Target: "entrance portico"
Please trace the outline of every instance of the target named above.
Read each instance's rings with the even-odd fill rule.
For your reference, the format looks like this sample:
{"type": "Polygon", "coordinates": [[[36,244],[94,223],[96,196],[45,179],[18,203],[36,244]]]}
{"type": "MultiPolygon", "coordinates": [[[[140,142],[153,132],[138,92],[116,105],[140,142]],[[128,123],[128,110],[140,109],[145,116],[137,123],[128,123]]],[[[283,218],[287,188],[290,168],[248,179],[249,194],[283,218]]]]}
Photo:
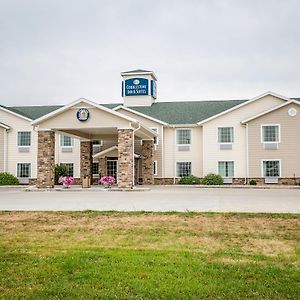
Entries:
{"type": "MultiPolygon", "coordinates": [[[[37,187],[44,188],[54,188],[55,151],[55,133],[59,133],[76,138],[80,140],[80,181],[84,177],[92,177],[92,165],[93,161],[92,150],[92,140],[114,140],[117,147],[118,158],[117,169],[117,183],[120,188],[132,188],[134,184],[134,178],[135,168],[134,164],[135,140],[144,145],[144,140],[147,140],[147,145],[153,143],[153,137],[157,135],[150,129],[142,125],[136,120],[85,99],[80,99],[42,117],[31,123],[38,132],[37,187]]],[[[144,157],[149,161],[141,164],[144,166],[153,166],[153,153],[144,157]]],[[[152,175],[152,180],[146,180],[145,183],[149,184],[153,183],[153,167],[146,171],[148,177],[152,175]]],[[[154,148],[150,146],[150,153],[154,148]]]]}

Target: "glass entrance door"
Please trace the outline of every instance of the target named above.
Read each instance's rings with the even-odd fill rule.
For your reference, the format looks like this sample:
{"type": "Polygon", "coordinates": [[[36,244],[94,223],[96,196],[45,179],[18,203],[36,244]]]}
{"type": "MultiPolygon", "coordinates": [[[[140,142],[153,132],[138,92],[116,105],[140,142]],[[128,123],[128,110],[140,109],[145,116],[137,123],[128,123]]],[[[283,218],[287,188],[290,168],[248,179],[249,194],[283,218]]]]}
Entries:
{"type": "Polygon", "coordinates": [[[113,176],[115,179],[117,183],[117,165],[118,161],[117,158],[110,158],[112,159],[107,159],[107,164],[106,162],[107,170],[107,176],[113,176]]]}

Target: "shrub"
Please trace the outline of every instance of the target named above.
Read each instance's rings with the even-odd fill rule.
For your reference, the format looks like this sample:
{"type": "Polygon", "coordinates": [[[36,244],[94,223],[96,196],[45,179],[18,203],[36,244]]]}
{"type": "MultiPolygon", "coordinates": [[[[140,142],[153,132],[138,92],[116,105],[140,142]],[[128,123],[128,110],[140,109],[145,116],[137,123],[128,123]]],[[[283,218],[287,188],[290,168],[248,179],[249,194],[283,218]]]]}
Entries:
{"type": "Polygon", "coordinates": [[[249,183],[251,185],[257,185],[257,181],[253,179],[251,179],[249,183]]]}
{"type": "Polygon", "coordinates": [[[58,181],[61,176],[63,177],[67,176],[67,169],[65,165],[57,164],[55,167],[55,184],[57,185],[59,182],[58,181]]]}
{"type": "Polygon", "coordinates": [[[211,174],[207,174],[201,181],[201,184],[206,185],[223,185],[224,181],[222,177],[223,176],[221,176],[213,173],[209,173],[211,174]]]}
{"type": "Polygon", "coordinates": [[[185,176],[181,178],[180,179],[178,183],[181,184],[185,184],[189,185],[196,184],[200,184],[200,179],[198,177],[191,175],[189,176],[185,176]]]}
{"type": "Polygon", "coordinates": [[[0,185],[18,185],[19,183],[19,181],[16,177],[9,173],[5,172],[1,173],[0,174],[0,185]]]}

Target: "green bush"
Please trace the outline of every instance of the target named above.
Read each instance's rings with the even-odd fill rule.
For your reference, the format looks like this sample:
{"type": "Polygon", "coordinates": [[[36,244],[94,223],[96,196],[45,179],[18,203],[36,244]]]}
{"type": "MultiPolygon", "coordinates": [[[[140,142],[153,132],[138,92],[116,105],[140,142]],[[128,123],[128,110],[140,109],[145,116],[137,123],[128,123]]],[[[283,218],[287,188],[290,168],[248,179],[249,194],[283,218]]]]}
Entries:
{"type": "Polygon", "coordinates": [[[60,176],[67,176],[67,169],[65,165],[57,164],[55,167],[55,182],[56,186],[58,184],[58,180],[60,176]]]}
{"type": "Polygon", "coordinates": [[[200,184],[200,179],[198,177],[191,175],[189,176],[185,176],[181,178],[180,179],[178,183],[181,184],[191,185],[194,184],[200,184]]]}
{"type": "Polygon", "coordinates": [[[251,179],[249,183],[251,185],[257,185],[257,181],[253,179],[251,179]]]}
{"type": "Polygon", "coordinates": [[[16,177],[9,173],[5,172],[1,173],[0,174],[0,185],[18,185],[19,183],[19,181],[16,177]]]}
{"type": "Polygon", "coordinates": [[[201,184],[206,185],[223,185],[224,181],[222,177],[219,175],[213,173],[209,173],[211,174],[207,174],[201,181],[201,184]]]}

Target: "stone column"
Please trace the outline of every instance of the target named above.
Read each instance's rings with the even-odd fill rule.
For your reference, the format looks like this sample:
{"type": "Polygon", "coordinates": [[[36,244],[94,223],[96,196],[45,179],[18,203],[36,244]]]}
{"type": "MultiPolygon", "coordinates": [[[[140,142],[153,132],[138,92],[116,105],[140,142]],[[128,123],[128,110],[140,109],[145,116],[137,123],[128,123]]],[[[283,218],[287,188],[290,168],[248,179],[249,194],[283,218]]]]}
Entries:
{"type": "Polygon", "coordinates": [[[143,184],[154,184],[154,180],[153,159],[153,154],[154,144],[153,140],[143,140],[142,143],[142,168],[143,184]]]}
{"type": "Polygon", "coordinates": [[[133,188],[133,170],[134,166],[133,155],[133,145],[134,141],[133,136],[133,129],[118,129],[118,176],[117,174],[118,180],[118,187],[123,188],[133,188]]]}
{"type": "Polygon", "coordinates": [[[80,179],[82,180],[83,177],[89,177],[91,180],[92,183],[92,164],[93,160],[92,155],[92,142],[90,141],[81,141],[80,144],[80,179]]]}
{"type": "Polygon", "coordinates": [[[103,176],[107,175],[106,174],[106,158],[104,157],[102,158],[100,158],[99,161],[99,179],[103,176]]]}
{"type": "Polygon", "coordinates": [[[38,131],[38,143],[37,166],[37,184],[36,182],[38,188],[54,188],[55,159],[55,133],[52,131],[38,131]]]}

